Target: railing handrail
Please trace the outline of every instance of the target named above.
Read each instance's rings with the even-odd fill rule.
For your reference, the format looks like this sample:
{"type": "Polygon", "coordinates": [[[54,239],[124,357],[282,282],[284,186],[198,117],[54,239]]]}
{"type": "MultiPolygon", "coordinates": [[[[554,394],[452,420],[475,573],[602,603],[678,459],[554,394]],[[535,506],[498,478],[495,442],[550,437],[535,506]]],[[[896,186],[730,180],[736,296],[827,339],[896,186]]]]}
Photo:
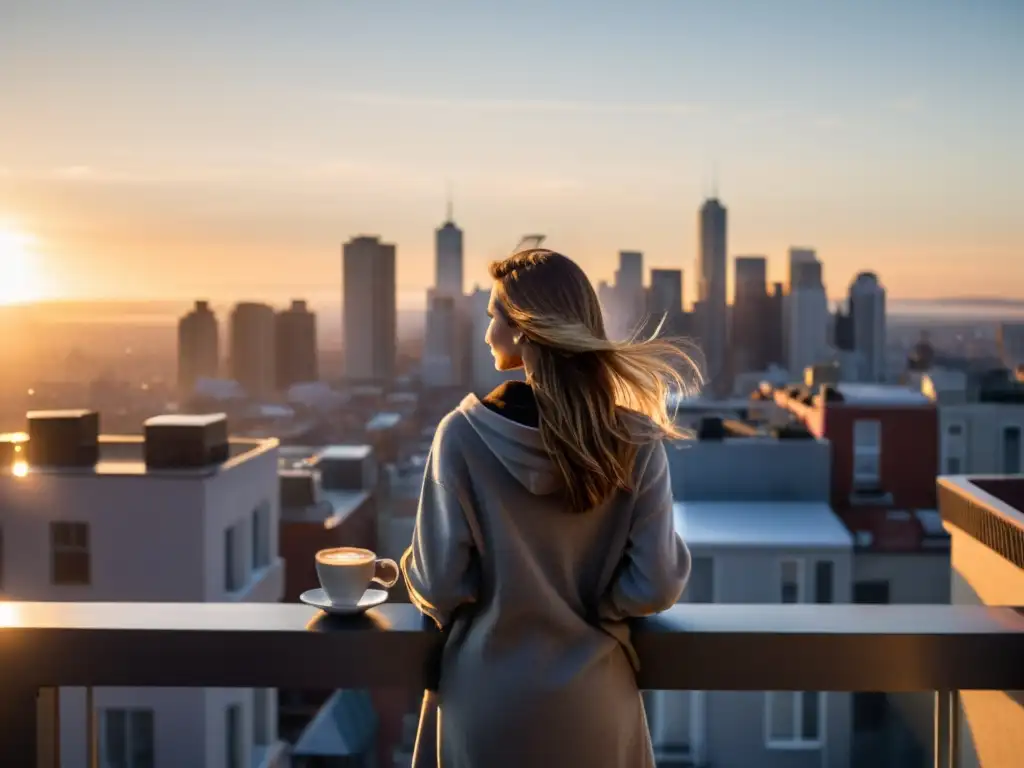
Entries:
{"type": "MultiPolygon", "coordinates": [[[[368,687],[422,688],[427,667],[443,636],[425,630],[417,610],[409,604],[386,604],[359,618],[335,619],[300,604],[70,603],[0,603],[0,682],[17,684],[19,688],[60,686],[357,688],[368,687]]],[[[1018,609],[977,606],[757,605],[678,605],[662,615],[635,622],[633,640],[642,664],[638,682],[642,688],[677,690],[778,690],[895,691],[1024,689],[1024,615],[1018,609]]]]}

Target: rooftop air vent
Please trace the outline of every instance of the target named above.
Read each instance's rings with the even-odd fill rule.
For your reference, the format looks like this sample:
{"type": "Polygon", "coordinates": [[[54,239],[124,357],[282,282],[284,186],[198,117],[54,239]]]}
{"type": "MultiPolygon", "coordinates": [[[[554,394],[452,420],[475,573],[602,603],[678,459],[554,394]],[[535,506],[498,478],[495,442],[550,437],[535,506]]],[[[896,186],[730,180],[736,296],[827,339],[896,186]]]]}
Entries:
{"type": "Polygon", "coordinates": [[[154,469],[188,469],[210,466],[222,463],[229,458],[228,429],[226,415],[222,413],[198,415],[163,415],[150,418],[144,423],[145,443],[144,452],[146,467],[154,469]]]}
{"type": "Polygon", "coordinates": [[[97,463],[99,456],[99,414],[90,410],[56,410],[52,411],[32,411],[27,414],[29,439],[28,446],[28,461],[32,466],[59,468],[92,467],[97,463]]]}
{"type": "Polygon", "coordinates": [[[278,471],[279,480],[280,504],[282,509],[314,507],[321,499],[321,490],[319,473],[308,469],[291,469],[278,471]]]}

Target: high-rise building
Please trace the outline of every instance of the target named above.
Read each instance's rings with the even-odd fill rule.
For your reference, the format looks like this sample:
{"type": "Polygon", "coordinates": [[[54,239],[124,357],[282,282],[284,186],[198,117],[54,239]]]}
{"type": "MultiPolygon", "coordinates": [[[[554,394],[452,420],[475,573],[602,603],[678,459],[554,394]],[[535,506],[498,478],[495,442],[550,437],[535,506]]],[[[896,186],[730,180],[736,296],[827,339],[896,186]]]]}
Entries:
{"type": "Polygon", "coordinates": [[[784,323],[786,300],[784,285],[780,282],[775,282],[767,299],[765,318],[765,358],[769,365],[774,365],[785,368],[786,364],[785,345],[785,327],[784,323]]]}
{"type": "Polygon", "coordinates": [[[382,243],[376,236],[357,236],[343,246],[343,325],[345,377],[351,381],[389,381],[395,375],[397,339],[396,276],[396,249],[394,245],[382,243]]]}
{"type": "Polygon", "coordinates": [[[276,387],[276,346],[275,341],[276,321],[274,309],[266,304],[251,302],[241,302],[233,308],[230,323],[230,366],[231,376],[252,398],[261,398],[272,394],[276,387]]]}
{"type": "Polygon", "coordinates": [[[620,309],[623,313],[622,321],[626,328],[628,333],[636,330],[643,319],[646,302],[643,283],[643,253],[636,251],[619,251],[619,267],[616,273],[616,282],[615,286],[618,296],[620,309]]]}
{"type": "Polygon", "coordinates": [[[767,280],[767,259],[762,256],[743,256],[735,258],[735,273],[731,349],[733,357],[733,369],[736,373],[763,370],[769,362],[766,348],[767,280]]]}
{"type": "Polygon", "coordinates": [[[697,269],[697,297],[701,310],[699,320],[700,340],[706,362],[705,378],[712,390],[718,393],[728,392],[730,387],[727,378],[726,362],[727,344],[727,210],[716,197],[704,201],[699,213],[699,235],[697,269]]]}
{"type": "Polygon", "coordinates": [[[787,297],[786,340],[789,372],[795,377],[801,377],[805,369],[823,361],[828,352],[829,315],[827,297],[822,278],[822,265],[812,252],[800,249],[800,258],[794,261],[791,250],[791,286],[787,297]]]}
{"type": "Polygon", "coordinates": [[[275,339],[276,343],[276,383],[278,391],[285,391],[294,384],[313,382],[319,380],[316,315],[308,309],[306,300],[293,300],[289,308],[278,313],[276,319],[275,339]]]}
{"type": "Polygon", "coordinates": [[[653,315],[678,314],[683,312],[683,271],[676,269],[652,269],[650,287],[648,293],[647,311],[653,315]]]}
{"type": "Polygon", "coordinates": [[[1004,365],[1009,369],[1014,370],[1019,366],[1024,365],[1024,322],[1002,322],[997,329],[997,342],[1000,356],[1004,365]]]}
{"type": "Polygon", "coordinates": [[[464,269],[463,232],[453,221],[451,200],[449,199],[446,222],[435,231],[435,288],[438,295],[457,296],[463,295],[463,273],[464,269]]]}
{"type": "Polygon", "coordinates": [[[216,378],[219,373],[219,339],[218,322],[207,301],[200,300],[195,302],[194,308],[179,320],[178,329],[178,391],[183,398],[193,393],[196,381],[201,378],[216,378]]]}
{"type": "MultiPolygon", "coordinates": [[[[421,373],[423,384],[428,387],[444,388],[464,385],[467,371],[467,338],[471,321],[467,316],[467,300],[462,294],[449,294],[430,289],[428,295],[426,333],[421,373]]],[[[486,306],[483,313],[486,319],[486,306]]]]}
{"type": "Polygon", "coordinates": [[[882,382],[886,377],[886,292],[875,274],[870,272],[862,272],[856,276],[849,289],[849,311],[853,334],[853,347],[861,359],[863,367],[862,376],[863,380],[871,382],[882,382]]]}
{"type": "Polygon", "coordinates": [[[524,378],[522,370],[512,371],[496,371],[493,356],[484,339],[490,320],[487,313],[490,299],[490,289],[477,287],[467,298],[468,310],[469,337],[467,347],[469,358],[470,380],[469,384],[472,391],[482,397],[506,380],[520,380],[524,378]]]}

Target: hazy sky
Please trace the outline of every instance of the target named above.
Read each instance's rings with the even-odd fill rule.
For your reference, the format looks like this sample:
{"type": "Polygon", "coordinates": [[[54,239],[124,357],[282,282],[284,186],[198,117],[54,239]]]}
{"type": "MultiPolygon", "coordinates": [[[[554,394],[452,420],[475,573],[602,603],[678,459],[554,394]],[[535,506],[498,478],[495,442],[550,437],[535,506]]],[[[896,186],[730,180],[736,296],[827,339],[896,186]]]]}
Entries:
{"type": "Polygon", "coordinates": [[[340,291],[340,242],[357,233],[377,233],[398,244],[400,289],[405,300],[433,278],[433,230],[444,216],[446,179],[454,184],[456,221],[466,230],[467,286],[485,279],[484,265],[529,232],[547,232],[550,244],[580,260],[595,279],[611,276],[618,249],[643,249],[646,265],[683,267],[691,296],[698,205],[714,183],[729,209],[729,253],[769,255],[773,278],[782,279],[788,245],[817,247],[831,295],[843,294],[855,271],[874,268],[896,297],[978,294],[1024,296],[1024,4],[1020,0],[730,1],[645,0],[471,1],[242,0],[224,1],[0,0],[0,220],[8,231],[32,237],[36,290],[48,296],[185,298],[199,293],[214,299],[332,297],[340,291]]]}

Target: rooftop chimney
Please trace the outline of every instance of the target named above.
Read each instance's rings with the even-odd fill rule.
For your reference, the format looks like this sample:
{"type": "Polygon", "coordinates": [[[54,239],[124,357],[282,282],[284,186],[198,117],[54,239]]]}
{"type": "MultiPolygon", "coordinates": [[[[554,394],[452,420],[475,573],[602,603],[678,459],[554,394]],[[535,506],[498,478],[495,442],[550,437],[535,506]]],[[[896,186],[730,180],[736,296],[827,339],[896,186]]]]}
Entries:
{"type": "Polygon", "coordinates": [[[144,454],[146,466],[153,469],[190,469],[211,466],[225,462],[229,456],[228,428],[226,415],[222,413],[197,415],[163,415],[150,418],[144,424],[145,443],[144,454]]]}
{"type": "Polygon", "coordinates": [[[31,411],[27,414],[29,439],[27,452],[29,464],[38,467],[93,467],[99,459],[99,414],[94,410],[55,410],[51,411],[31,411]]]}

